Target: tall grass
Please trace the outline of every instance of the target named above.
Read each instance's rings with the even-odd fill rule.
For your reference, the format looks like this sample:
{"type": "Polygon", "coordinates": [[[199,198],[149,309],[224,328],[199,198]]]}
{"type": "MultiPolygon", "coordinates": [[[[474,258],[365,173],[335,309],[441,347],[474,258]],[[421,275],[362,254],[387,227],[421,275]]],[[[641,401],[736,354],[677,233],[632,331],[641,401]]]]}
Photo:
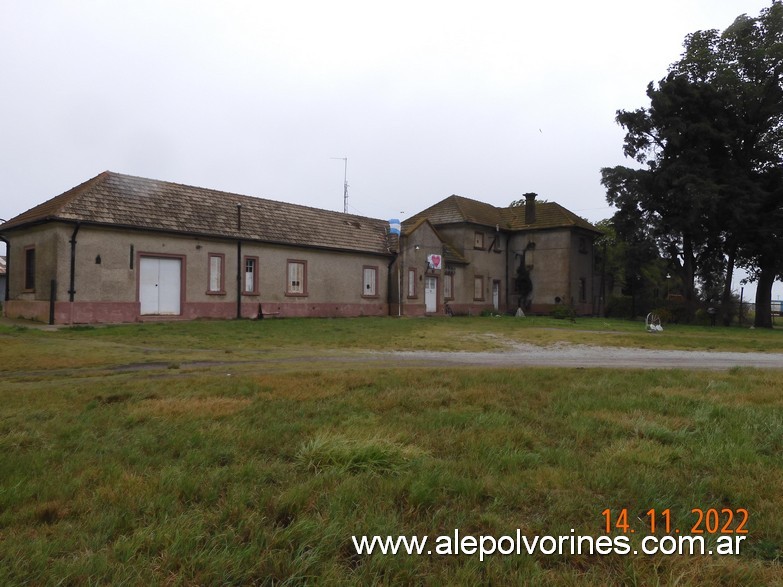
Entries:
{"type": "MultiPolygon", "coordinates": [[[[746,369],[719,372],[522,369],[434,369],[268,372],[262,364],[234,374],[218,367],[197,371],[162,369],[151,377],[125,372],[94,372],[88,377],[37,376],[6,379],[0,392],[0,584],[321,584],[768,585],[783,582],[781,566],[783,488],[783,373],[746,369]],[[679,529],[693,524],[692,508],[746,508],[750,513],[748,537],[740,556],[495,555],[480,563],[477,556],[360,556],[352,546],[351,535],[471,534],[501,536],[520,530],[526,535],[604,534],[602,510],[627,508],[637,532],[643,532],[644,512],[669,508],[679,529]]],[[[97,329],[78,336],[110,336],[97,329]]]]}

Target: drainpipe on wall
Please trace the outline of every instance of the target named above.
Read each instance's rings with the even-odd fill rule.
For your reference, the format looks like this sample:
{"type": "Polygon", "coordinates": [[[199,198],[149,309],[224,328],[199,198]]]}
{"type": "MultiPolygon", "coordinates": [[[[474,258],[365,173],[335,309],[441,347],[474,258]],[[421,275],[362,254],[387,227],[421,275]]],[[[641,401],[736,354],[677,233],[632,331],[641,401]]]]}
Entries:
{"type": "MultiPolygon", "coordinates": [[[[241,239],[237,239],[237,276],[236,283],[237,287],[236,300],[236,318],[240,320],[242,316],[241,312],[242,290],[242,277],[241,273],[242,267],[242,243],[241,239]]],[[[241,233],[241,204],[237,203],[237,231],[241,233]]]]}
{"type": "Polygon", "coordinates": [[[392,287],[393,273],[392,269],[397,259],[397,254],[394,254],[387,267],[387,295],[388,315],[391,316],[392,314],[392,287]]]}
{"type": "Polygon", "coordinates": [[[70,244],[70,284],[68,293],[69,295],[69,302],[73,302],[75,297],[75,271],[76,249],[76,243],[77,245],[76,237],[80,229],[80,222],[77,222],[69,242],[70,244]]]}
{"type": "Polygon", "coordinates": [[[50,291],[49,314],[49,325],[55,325],[55,308],[57,292],[57,283],[55,279],[52,279],[50,283],[50,291]]]}
{"type": "Polygon", "coordinates": [[[510,310],[510,296],[511,290],[509,280],[509,255],[510,239],[510,235],[506,234],[505,259],[505,285],[506,289],[505,302],[506,313],[510,310]]]}
{"type": "Polygon", "coordinates": [[[9,290],[10,278],[10,244],[8,240],[0,235],[0,239],[6,246],[6,277],[5,284],[2,301],[8,301],[10,289],[9,290]]]}

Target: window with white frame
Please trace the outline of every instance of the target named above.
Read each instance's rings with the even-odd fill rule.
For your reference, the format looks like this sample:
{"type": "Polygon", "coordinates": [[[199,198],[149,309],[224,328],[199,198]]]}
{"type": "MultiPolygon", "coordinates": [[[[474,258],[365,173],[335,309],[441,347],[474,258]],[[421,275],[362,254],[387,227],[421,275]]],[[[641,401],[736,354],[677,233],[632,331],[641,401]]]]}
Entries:
{"type": "Polygon", "coordinates": [[[307,265],[305,261],[293,260],[289,260],[287,264],[287,280],[286,295],[298,295],[302,296],[307,295],[306,282],[306,269],[307,265]]]}
{"type": "Polygon", "coordinates": [[[258,266],[258,257],[245,257],[244,265],[245,265],[243,289],[243,293],[248,294],[256,294],[258,291],[258,276],[257,272],[258,266]]]}
{"type": "Polygon", "coordinates": [[[408,273],[407,294],[409,298],[416,298],[416,285],[417,273],[415,268],[409,268],[408,273]]]}
{"type": "Polygon", "coordinates": [[[377,297],[377,283],[378,271],[377,267],[365,266],[363,269],[363,281],[362,296],[367,297],[377,297]]]}
{"type": "Polygon", "coordinates": [[[224,254],[209,254],[209,272],[208,293],[213,294],[219,294],[224,293],[224,254]]]}

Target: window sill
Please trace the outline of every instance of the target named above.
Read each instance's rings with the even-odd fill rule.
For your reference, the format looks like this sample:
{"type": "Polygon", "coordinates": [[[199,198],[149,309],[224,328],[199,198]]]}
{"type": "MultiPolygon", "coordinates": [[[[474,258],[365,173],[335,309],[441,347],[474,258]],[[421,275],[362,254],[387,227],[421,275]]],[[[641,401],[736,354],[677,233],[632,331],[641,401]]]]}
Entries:
{"type": "Polygon", "coordinates": [[[306,293],[294,293],[286,292],[284,295],[287,297],[308,297],[308,294],[306,293]]]}
{"type": "Polygon", "coordinates": [[[226,291],[207,291],[206,294],[207,295],[217,296],[226,295],[226,291]]]}

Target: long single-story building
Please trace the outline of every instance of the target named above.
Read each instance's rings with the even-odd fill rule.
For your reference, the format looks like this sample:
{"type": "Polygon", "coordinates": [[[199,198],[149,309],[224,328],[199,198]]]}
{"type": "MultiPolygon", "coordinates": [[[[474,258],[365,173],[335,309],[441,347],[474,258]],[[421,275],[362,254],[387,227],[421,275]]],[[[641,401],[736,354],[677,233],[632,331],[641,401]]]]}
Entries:
{"type": "Polygon", "coordinates": [[[558,304],[570,304],[581,314],[593,310],[593,240],[598,233],[592,225],[557,204],[529,201],[526,207],[501,208],[454,195],[408,219],[397,231],[387,221],[179,184],[106,172],[1,224],[0,237],[7,243],[7,280],[3,308],[5,315],[58,324],[105,323],[204,318],[254,318],[266,316],[401,316],[510,310],[520,306],[543,312],[558,304]],[[522,299],[515,287],[520,266],[531,276],[532,290],[522,299]]]}

